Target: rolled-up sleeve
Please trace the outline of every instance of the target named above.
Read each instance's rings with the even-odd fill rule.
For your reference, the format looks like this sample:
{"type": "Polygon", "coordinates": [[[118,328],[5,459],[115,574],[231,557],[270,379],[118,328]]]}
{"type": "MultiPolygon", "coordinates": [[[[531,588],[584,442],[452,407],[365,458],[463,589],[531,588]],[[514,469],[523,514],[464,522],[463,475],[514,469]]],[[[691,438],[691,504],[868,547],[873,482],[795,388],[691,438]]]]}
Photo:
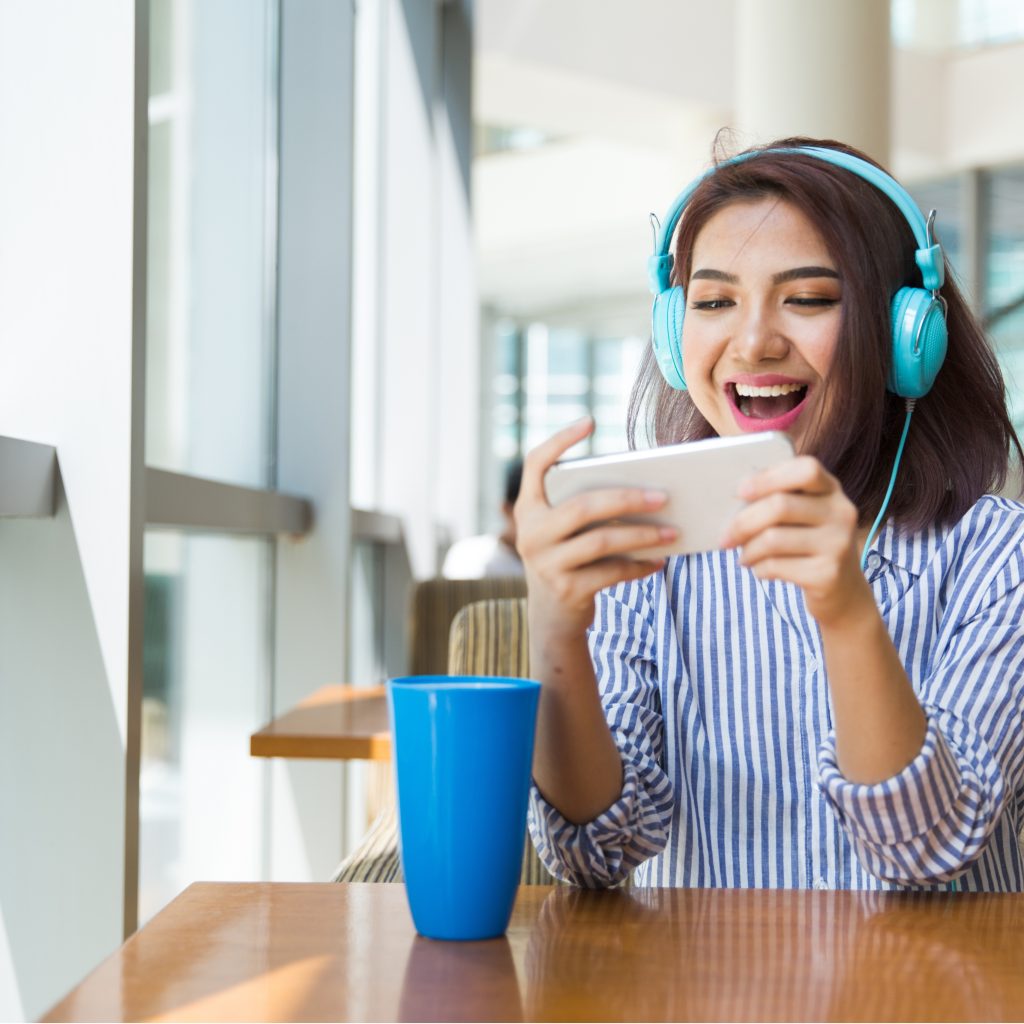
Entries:
{"type": "Polygon", "coordinates": [[[655,583],[651,579],[619,585],[598,595],[594,623],[588,638],[606,718],[623,762],[623,786],[619,799],[592,821],[579,825],[569,822],[532,786],[529,821],[531,834],[541,859],[556,878],[590,888],[609,887],[623,881],[637,865],[664,849],[672,817],[673,786],[663,767],[663,731],[655,648],[655,631],[650,590],[655,583]]]}
{"type": "Polygon", "coordinates": [[[926,678],[914,682],[928,721],[924,743],[917,757],[896,776],[870,786],[846,781],[838,768],[834,732],[827,737],[819,751],[819,785],[866,869],[884,881],[907,885],[927,885],[955,879],[983,851],[1021,778],[1024,755],[1024,588],[1021,553],[1013,551],[975,599],[964,602],[961,621],[941,623],[943,637],[926,678]]]}

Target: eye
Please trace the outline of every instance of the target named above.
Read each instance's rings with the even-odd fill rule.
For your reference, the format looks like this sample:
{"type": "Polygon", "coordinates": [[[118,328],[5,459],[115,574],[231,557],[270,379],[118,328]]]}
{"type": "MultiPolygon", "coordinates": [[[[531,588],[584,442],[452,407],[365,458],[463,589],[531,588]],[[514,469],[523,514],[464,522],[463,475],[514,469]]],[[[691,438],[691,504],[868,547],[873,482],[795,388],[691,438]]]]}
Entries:
{"type": "Polygon", "coordinates": [[[697,300],[691,303],[691,308],[698,310],[710,311],[722,309],[734,305],[733,300],[722,298],[717,299],[703,300],[697,300]]]}
{"type": "Polygon", "coordinates": [[[795,296],[787,299],[787,304],[794,305],[803,308],[826,308],[838,305],[840,301],[840,298],[820,296],[816,297],[808,296],[795,296]]]}

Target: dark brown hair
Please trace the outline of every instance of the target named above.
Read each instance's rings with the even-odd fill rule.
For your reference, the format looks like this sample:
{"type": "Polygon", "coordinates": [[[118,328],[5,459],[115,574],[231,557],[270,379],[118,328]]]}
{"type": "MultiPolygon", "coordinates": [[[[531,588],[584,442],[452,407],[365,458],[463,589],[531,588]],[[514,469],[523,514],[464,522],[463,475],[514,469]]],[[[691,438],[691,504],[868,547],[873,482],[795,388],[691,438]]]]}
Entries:
{"type": "MultiPolygon", "coordinates": [[[[697,187],[678,225],[674,254],[673,284],[688,282],[695,238],[711,217],[729,203],[775,197],[795,206],[816,226],[844,281],[839,341],[825,387],[830,390],[828,420],[812,433],[809,449],[838,480],[859,510],[862,525],[871,521],[881,506],[905,417],[905,401],[884,388],[891,360],[890,299],[899,288],[923,284],[914,260],[916,244],[910,225],[887,195],[855,174],[811,156],[776,150],[803,146],[830,147],[874,163],[861,152],[835,141],[792,138],[775,142],[740,163],[723,162],[697,187]]],[[[983,493],[1001,488],[1006,480],[1011,446],[1024,457],[1007,411],[1005,388],[998,363],[977,320],[970,311],[947,263],[942,295],[947,304],[949,343],[946,359],[930,392],[917,402],[888,515],[911,529],[958,520],[983,493]]],[[[715,432],[688,395],[667,386],[648,347],[630,399],[628,419],[629,444],[635,448],[638,423],[643,416],[648,440],[658,445],[713,437],[715,432]]]]}

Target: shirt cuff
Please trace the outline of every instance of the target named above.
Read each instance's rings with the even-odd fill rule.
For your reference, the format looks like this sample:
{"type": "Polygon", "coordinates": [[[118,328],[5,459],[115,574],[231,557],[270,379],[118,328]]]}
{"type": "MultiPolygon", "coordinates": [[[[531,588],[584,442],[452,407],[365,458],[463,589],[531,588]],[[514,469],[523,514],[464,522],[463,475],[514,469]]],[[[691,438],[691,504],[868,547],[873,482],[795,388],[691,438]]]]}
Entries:
{"type": "Polygon", "coordinates": [[[863,784],[850,782],[841,774],[837,762],[835,733],[830,733],[819,749],[819,786],[838,817],[858,838],[875,845],[884,845],[904,843],[933,830],[956,803],[961,787],[960,769],[934,718],[929,716],[924,743],[920,752],[908,766],[896,775],[879,783],[863,784]]]}
{"type": "Polygon", "coordinates": [[[636,866],[662,850],[665,840],[659,820],[651,830],[651,822],[639,819],[639,806],[646,802],[639,799],[640,779],[636,765],[623,759],[623,786],[620,798],[590,822],[578,825],[570,822],[544,798],[535,784],[531,787],[529,829],[541,860],[556,879],[592,888],[613,886],[626,879],[636,866]]]}

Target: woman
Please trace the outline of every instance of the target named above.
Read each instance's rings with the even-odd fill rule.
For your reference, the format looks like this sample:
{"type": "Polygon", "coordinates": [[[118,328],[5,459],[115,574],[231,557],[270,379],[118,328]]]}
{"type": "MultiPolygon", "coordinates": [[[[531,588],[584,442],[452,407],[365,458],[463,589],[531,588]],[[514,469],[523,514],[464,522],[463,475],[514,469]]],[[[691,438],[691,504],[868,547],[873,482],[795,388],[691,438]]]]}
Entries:
{"type": "Polygon", "coordinates": [[[985,494],[1005,484],[1010,446],[1022,453],[1008,417],[999,368],[958,290],[944,275],[941,250],[917,237],[919,212],[898,207],[900,186],[877,181],[866,157],[836,143],[791,138],[721,163],[680,198],[673,259],[653,260],[659,302],[679,299],[677,351],[667,357],[662,337],[642,367],[630,408],[631,441],[643,409],[656,445],[769,428],[786,430],[799,456],[742,484],[745,507],[725,529],[720,550],[655,562],[630,561],[623,553],[667,542],[671,530],[621,520],[660,507],[664,494],[629,490],[596,492],[550,508],[543,496],[543,473],[592,428],[588,420],[565,429],[528,455],[515,517],[528,582],[532,672],[542,683],[530,824],[540,854],[554,874],[585,886],[617,885],[636,869],[637,884],[846,888],[936,887],[995,891],[1024,889],[1024,864],[1017,839],[1024,799],[1024,505],[985,494]],[[918,391],[893,382],[938,329],[942,350],[918,391]],[[903,337],[904,295],[923,296],[925,320],[903,337]],[[895,464],[900,470],[876,537],[871,523],[882,515],[895,464]]]}

